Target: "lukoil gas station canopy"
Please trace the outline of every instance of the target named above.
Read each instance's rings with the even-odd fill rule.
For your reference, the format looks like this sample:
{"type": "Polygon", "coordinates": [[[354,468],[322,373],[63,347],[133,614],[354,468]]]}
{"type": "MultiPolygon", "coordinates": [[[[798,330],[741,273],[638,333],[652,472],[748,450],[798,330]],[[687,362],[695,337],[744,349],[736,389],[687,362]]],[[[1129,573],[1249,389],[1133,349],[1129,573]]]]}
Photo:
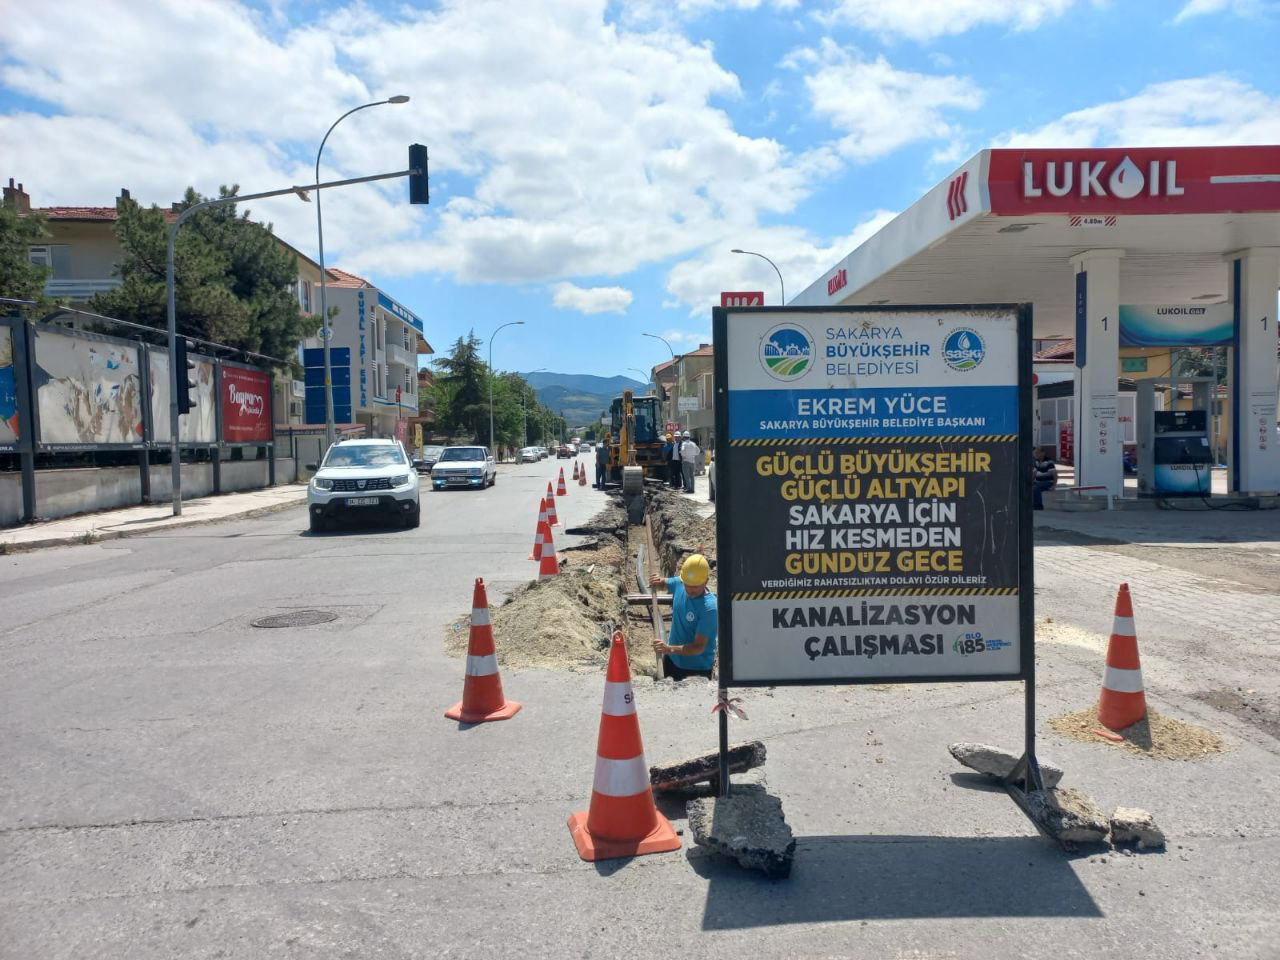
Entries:
{"type": "Polygon", "coordinates": [[[1115,420],[1120,345],[1227,346],[1230,423],[1228,467],[1232,492],[1273,493],[1280,489],[1280,445],[1277,441],[1277,288],[1280,283],[1280,146],[1229,147],[998,149],[982,150],[789,302],[791,306],[1005,302],[1032,302],[1036,338],[1075,338],[1074,411],[1077,483],[1123,494],[1123,467],[1115,420]],[[1122,331],[1122,306],[1144,318],[1144,328],[1122,331]],[[1219,319],[1216,334],[1195,327],[1199,316],[1219,319]]]}

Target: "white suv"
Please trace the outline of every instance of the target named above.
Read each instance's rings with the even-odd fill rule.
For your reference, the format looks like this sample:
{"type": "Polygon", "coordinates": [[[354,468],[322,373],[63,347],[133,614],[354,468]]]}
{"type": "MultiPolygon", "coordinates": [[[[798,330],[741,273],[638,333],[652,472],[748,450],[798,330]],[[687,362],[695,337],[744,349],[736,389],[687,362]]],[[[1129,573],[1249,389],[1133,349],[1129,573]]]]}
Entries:
{"type": "Polygon", "coordinates": [[[316,532],[324,529],[329,521],[343,515],[372,516],[377,515],[397,517],[407,528],[419,527],[420,518],[419,483],[418,475],[400,442],[390,439],[358,439],[337,443],[330,447],[308,487],[308,508],[311,531],[316,532]]]}

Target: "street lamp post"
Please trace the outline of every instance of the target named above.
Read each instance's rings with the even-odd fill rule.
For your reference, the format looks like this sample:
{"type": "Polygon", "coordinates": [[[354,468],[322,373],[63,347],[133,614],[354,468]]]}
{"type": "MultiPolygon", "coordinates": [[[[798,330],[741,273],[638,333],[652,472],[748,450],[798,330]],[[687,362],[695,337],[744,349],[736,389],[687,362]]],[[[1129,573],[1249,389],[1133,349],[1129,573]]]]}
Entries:
{"type": "Polygon", "coordinates": [[[489,433],[490,449],[497,461],[496,439],[494,433],[494,411],[493,388],[494,373],[492,361],[493,340],[501,329],[513,325],[523,325],[525,321],[511,321],[496,328],[489,338],[489,421],[490,435],[489,433]]]}
{"type": "Polygon", "coordinates": [[[763,259],[771,265],[777,274],[779,279],[781,291],[781,304],[785,306],[785,286],[783,282],[782,274],[776,264],[769,258],[763,254],[751,251],[735,248],[730,251],[736,254],[754,255],[763,259]]]}
{"type": "MultiPolygon", "coordinates": [[[[316,189],[316,204],[318,243],[318,257],[321,275],[320,286],[320,300],[323,329],[324,389],[326,424],[325,429],[326,449],[332,446],[336,438],[330,353],[332,333],[327,308],[327,275],[324,256],[321,191],[316,189]]],[[[321,156],[328,137],[342,120],[356,112],[370,107],[387,104],[402,104],[410,101],[407,95],[397,95],[384,100],[364,104],[347,111],[332,124],[324,136],[317,152],[315,166],[315,183],[319,185],[321,156]]]]}
{"type": "Polygon", "coordinates": [[[644,333],[641,335],[662,341],[671,354],[674,378],[674,384],[672,410],[671,418],[673,422],[679,423],[679,412],[678,408],[679,390],[679,368],[676,356],[668,341],[664,338],[650,333],[644,333]]]}
{"type": "Polygon", "coordinates": [[[651,373],[647,373],[639,368],[630,367],[626,368],[641,373],[644,378],[645,378],[646,390],[648,390],[652,379],[651,373]]]}

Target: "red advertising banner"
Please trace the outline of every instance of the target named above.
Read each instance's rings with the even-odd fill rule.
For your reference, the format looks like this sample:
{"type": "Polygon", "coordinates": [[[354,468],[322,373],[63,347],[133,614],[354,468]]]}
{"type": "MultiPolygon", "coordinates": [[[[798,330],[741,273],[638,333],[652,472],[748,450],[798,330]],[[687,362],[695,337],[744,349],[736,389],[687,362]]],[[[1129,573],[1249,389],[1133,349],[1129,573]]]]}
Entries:
{"type": "Polygon", "coordinates": [[[1048,213],[1109,215],[1268,212],[1280,210],[1280,147],[1271,146],[1070,149],[996,149],[991,151],[988,185],[992,213],[1005,216],[1048,213]]]}
{"type": "Polygon", "coordinates": [[[267,443],[273,440],[273,427],[270,416],[270,377],[268,373],[223,365],[222,369],[221,406],[223,429],[223,441],[229,443],[267,443]]]}
{"type": "Polygon", "coordinates": [[[721,291],[721,307],[737,307],[764,306],[764,296],[763,291],[721,291]]]}

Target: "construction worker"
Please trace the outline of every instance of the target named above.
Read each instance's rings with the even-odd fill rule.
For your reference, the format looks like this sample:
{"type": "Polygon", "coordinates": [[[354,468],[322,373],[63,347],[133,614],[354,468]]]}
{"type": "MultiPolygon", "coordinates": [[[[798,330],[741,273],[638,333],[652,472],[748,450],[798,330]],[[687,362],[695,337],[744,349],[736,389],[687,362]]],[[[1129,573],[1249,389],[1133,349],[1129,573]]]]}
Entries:
{"type": "Polygon", "coordinates": [[[611,441],[611,434],[606,434],[602,443],[596,445],[596,473],[595,488],[601,490],[605,489],[607,463],[611,441]]]}
{"type": "Polygon", "coordinates": [[[678,577],[666,578],[655,576],[649,580],[650,589],[666,586],[673,598],[672,620],[667,644],[655,639],[653,647],[662,657],[664,677],[681,680],[691,676],[710,678],[715,661],[718,622],[716,597],[707,587],[710,569],[706,556],[693,553],[682,563],[678,577]]]}
{"type": "Polygon", "coordinates": [[[663,448],[669,464],[669,482],[671,487],[678,489],[682,487],[682,471],[680,453],[681,438],[678,431],[674,435],[667,433],[667,440],[671,442],[663,448]]]}
{"type": "Polygon", "coordinates": [[[684,492],[692,494],[694,490],[694,479],[696,466],[701,457],[701,450],[691,436],[688,430],[683,433],[680,449],[683,484],[684,492]]]}

